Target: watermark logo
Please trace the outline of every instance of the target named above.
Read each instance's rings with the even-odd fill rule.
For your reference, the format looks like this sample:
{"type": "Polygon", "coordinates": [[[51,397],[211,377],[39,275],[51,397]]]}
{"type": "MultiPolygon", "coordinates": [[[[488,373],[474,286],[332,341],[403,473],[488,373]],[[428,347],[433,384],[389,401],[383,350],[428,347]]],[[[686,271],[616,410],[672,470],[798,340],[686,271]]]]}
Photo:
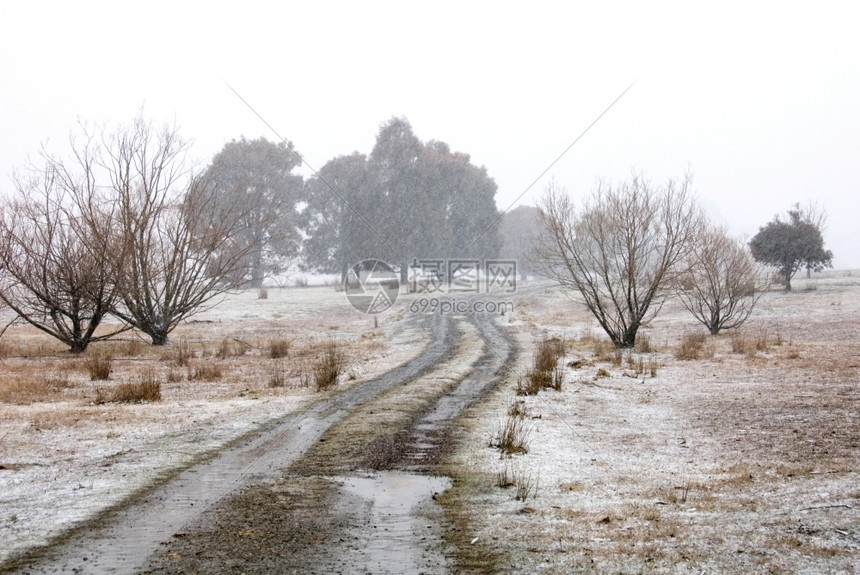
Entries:
{"type": "Polygon", "coordinates": [[[398,275],[393,268],[384,262],[374,259],[368,259],[354,265],[348,272],[345,280],[344,291],[349,302],[358,311],[369,314],[379,314],[390,308],[396,300],[400,289],[400,284],[398,275]]]}
{"type": "Polygon", "coordinates": [[[409,267],[408,284],[408,292],[428,295],[482,293],[515,293],[517,289],[517,262],[513,260],[439,259],[428,259],[420,260],[414,259],[409,267]]]}

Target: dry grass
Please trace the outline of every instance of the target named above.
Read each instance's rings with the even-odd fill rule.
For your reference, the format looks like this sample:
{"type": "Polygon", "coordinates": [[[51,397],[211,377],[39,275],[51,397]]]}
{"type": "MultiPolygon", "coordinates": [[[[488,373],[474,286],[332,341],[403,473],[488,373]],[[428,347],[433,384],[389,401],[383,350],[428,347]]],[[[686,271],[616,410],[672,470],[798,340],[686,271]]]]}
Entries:
{"type": "Polygon", "coordinates": [[[270,358],[275,359],[285,358],[288,357],[290,346],[290,341],[282,338],[271,339],[268,345],[268,354],[270,358]]]}
{"type": "Polygon", "coordinates": [[[86,356],[83,361],[84,367],[89,375],[91,381],[102,381],[110,379],[112,371],[112,357],[101,353],[91,353],[86,356]]]}
{"type": "Polygon", "coordinates": [[[35,403],[59,400],[62,396],[62,392],[70,386],[68,374],[60,373],[16,373],[11,376],[7,375],[0,388],[0,403],[15,405],[29,405],[35,403]]]}
{"type": "Polygon", "coordinates": [[[94,403],[97,405],[108,403],[137,403],[156,402],[161,400],[161,384],[151,372],[140,376],[139,381],[133,382],[121,383],[109,389],[97,388],[94,403]]]}
{"type": "Polygon", "coordinates": [[[524,378],[517,380],[517,395],[537,395],[541,390],[550,388],[560,392],[564,379],[564,370],[558,367],[558,359],[564,357],[566,348],[565,344],[560,338],[548,338],[544,337],[536,346],[533,358],[533,365],[524,378]]]}
{"type": "Polygon", "coordinates": [[[268,381],[268,386],[271,388],[285,387],[287,381],[283,364],[279,360],[273,364],[268,381]]]}
{"type": "Polygon", "coordinates": [[[496,479],[496,485],[503,489],[514,487],[514,499],[518,501],[525,501],[530,495],[534,498],[537,494],[538,484],[538,474],[517,466],[512,466],[506,463],[497,474],[496,479]]]}
{"type": "Polygon", "coordinates": [[[687,361],[713,357],[714,353],[713,347],[707,345],[707,340],[708,336],[703,332],[697,332],[693,333],[687,333],[683,335],[680,342],[675,351],[675,359],[687,361]]]}
{"type": "Polygon", "coordinates": [[[223,375],[222,367],[219,363],[210,361],[188,364],[187,371],[187,377],[188,381],[199,381],[212,382],[220,380],[223,375]]]}
{"type": "Polygon", "coordinates": [[[318,391],[323,391],[332,387],[337,384],[338,380],[346,365],[344,355],[340,345],[335,340],[331,340],[321,346],[320,353],[313,365],[313,377],[315,386],[318,391]]]}
{"type": "Polygon", "coordinates": [[[528,420],[521,414],[513,415],[508,414],[500,423],[498,430],[490,442],[490,446],[499,450],[502,457],[507,457],[517,454],[524,454],[528,452],[528,441],[532,431],[532,427],[528,420]]]}

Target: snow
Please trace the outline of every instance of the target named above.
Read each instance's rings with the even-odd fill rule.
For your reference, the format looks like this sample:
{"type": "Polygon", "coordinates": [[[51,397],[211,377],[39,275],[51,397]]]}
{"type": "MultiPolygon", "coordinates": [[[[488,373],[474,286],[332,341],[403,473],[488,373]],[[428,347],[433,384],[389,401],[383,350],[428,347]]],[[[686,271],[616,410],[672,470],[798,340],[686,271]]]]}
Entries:
{"type": "Polygon", "coordinates": [[[65,375],[69,385],[48,399],[21,405],[0,402],[0,510],[0,562],[31,547],[48,543],[53,537],[115,505],[166,475],[181,469],[269,421],[303,409],[320,394],[301,383],[315,346],[333,339],[344,346],[348,362],[340,387],[353,386],[402,364],[420,353],[428,338],[407,326],[402,304],[376,318],[357,313],[343,295],[329,285],[303,288],[268,288],[269,299],[257,299],[257,290],[233,295],[179,327],[171,336],[172,345],[159,349],[143,344],[139,355],[113,359],[114,371],[110,382],[90,382],[80,360],[67,355],[60,345],[24,326],[14,327],[3,338],[8,353],[0,367],[7,375],[0,388],[14,377],[26,377],[28,384],[51,372],[65,375]],[[161,379],[162,402],[139,404],[93,404],[96,388],[136,379],[141,371],[154,371],[161,379]],[[194,353],[191,364],[219,363],[225,375],[213,382],[184,380],[187,368],[174,365],[173,357],[179,344],[188,346],[194,353]],[[290,354],[281,364],[266,357],[266,345],[273,337],[290,339],[290,354]],[[222,340],[241,341],[246,354],[220,359],[213,357],[222,340]],[[267,382],[273,368],[286,372],[287,386],[271,389],[267,382]],[[183,375],[183,381],[171,382],[165,379],[170,371],[183,375]],[[22,349],[36,356],[23,358],[15,353],[22,349]]]}

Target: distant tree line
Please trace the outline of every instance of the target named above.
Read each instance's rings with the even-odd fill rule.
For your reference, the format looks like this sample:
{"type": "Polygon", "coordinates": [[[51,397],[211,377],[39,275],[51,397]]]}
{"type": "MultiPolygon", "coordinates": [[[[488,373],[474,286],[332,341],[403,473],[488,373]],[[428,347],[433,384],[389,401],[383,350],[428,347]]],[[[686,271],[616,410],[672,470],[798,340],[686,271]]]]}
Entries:
{"type": "Polygon", "coordinates": [[[411,125],[404,118],[392,118],[381,127],[369,156],[357,153],[332,159],[305,183],[305,208],[300,219],[305,238],[302,261],[308,269],[345,274],[349,266],[364,259],[375,258],[400,266],[402,274],[413,259],[491,258],[497,255],[502,241],[496,223],[500,216],[495,203],[496,185],[485,169],[471,164],[469,155],[452,151],[446,143],[438,141],[422,142],[413,132],[411,125]]]}
{"type": "Polygon", "coordinates": [[[174,126],[155,127],[141,116],[112,132],[82,127],[70,135],[70,154],[61,157],[44,150],[15,177],[13,192],[0,208],[0,299],[19,319],[60,340],[75,354],[92,344],[133,328],[149,336],[154,345],[167,344],[169,333],[182,321],[215,303],[220,295],[239,288],[260,286],[265,279],[298,264],[309,270],[344,273],[350,265],[371,257],[398,264],[404,272],[412,259],[488,258],[497,255],[501,241],[496,222],[500,215],[495,206],[496,185],[484,168],[473,165],[468,155],[452,151],[443,141],[420,142],[406,119],[394,118],[382,125],[369,157],[358,153],[333,159],[306,181],[297,171],[303,161],[290,143],[240,139],[229,142],[202,171],[194,168],[188,156],[190,146],[174,126]],[[104,328],[107,316],[120,320],[104,328]]]}
{"type": "Polygon", "coordinates": [[[356,152],[330,160],[305,180],[297,171],[303,160],[289,142],[239,139],[228,142],[204,169],[196,170],[188,159],[189,145],[172,126],[155,127],[141,116],[112,132],[82,128],[70,136],[70,153],[66,158],[43,151],[14,180],[14,192],[0,207],[0,299],[20,319],[63,342],[75,353],[132,328],[149,336],[154,345],[164,345],[177,324],[215,303],[220,295],[239,288],[260,286],[265,279],[298,264],[308,270],[346,275],[347,268],[367,258],[396,264],[404,275],[412,260],[516,258],[522,273],[540,273],[579,293],[611,340],[620,348],[633,347],[639,329],[653,319],[672,294],[713,334],[742,325],[765,288],[761,265],[775,267],[788,291],[795,272],[805,267],[809,273],[832,265],[832,253],[824,248],[822,229],[827,217],[816,205],[792,207],[787,218],[775,217],[746,244],[707,221],[693,198],[690,177],[656,186],[640,174],[618,185],[602,183],[577,207],[562,187],[551,181],[539,208],[521,207],[500,215],[495,203],[496,185],[485,169],[439,140],[420,141],[405,118],[393,118],[382,124],[369,156],[356,152]],[[120,320],[103,328],[107,316],[120,320]]]}

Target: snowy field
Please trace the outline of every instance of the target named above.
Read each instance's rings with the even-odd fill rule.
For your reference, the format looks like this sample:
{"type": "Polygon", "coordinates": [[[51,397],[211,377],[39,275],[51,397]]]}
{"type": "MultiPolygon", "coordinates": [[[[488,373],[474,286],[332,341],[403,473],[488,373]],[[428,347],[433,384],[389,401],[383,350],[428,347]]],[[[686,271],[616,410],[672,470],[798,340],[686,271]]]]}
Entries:
{"type": "MultiPolygon", "coordinates": [[[[522,350],[498,390],[470,410],[457,433],[458,447],[446,469],[455,486],[440,498],[451,522],[450,548],[462,565],[482,572],[843,573],[860,572],[860,388],[860,272],[831,271],[809,280],[797,279],[794,292],[769,291],[739,335],[708,336],[692,360],[677,357],[684,337],[706,331],[684,310],[671,301],[650,327],[640,332],[652,350],[618,355],[579,302],[549,284],[525,284],[514,299],[515,310],[496,321],[508,328],[522,350]],[[546,390],[535,396],[516,396],[516,380],[530,368],[535,341],[552,336],[565,342],[563,390],[546,390]],[[502,458],[491,445],[513,404],[526,411],[528,453],[502,458]],[[516,487],[499,487],[500,477],[530,488],[525,500],[517,499],[516,487]]],[[[239,294],[176,329],[166,348],[156,348],[128,333],[119,341],[97,345],[81,358],[72,357],[56,342],[23,325],[11,328],[0,341],[0,561],[51,538],[274,419],[303,408],[320,396],[312,381],[312,365],[324,345],[336,340],[348,358],[340,387],[358,384],[418,356],[428,337],[410,328],[407,296],[377,318],[357,313],[330,285],[303,288],[269,288],[269,299],[258,299],[256,291],[239,294]],[[143,379],[161,382],[161,402],[128,404],[101,401],[114,387],[143,379]],[[91,381],[87,361],[98,355],[112,358],[110,380],[91,381]]]]}
{"type": "Polygon", "coordinates": [[[794,293],[767,292],[740,333],[711,337],[679,304],[670,302],[650,327],[639,332],[652,347],[649,353],[616,353],[585,308],[553,287],[521,298],[510,321],[522,350],[517,364],[497,392],[466,415],[458,437],[461,446],[448,468],[456,483],[443,499],[456,528],[450,538],[464,568],[487,573],[853,573],[860,572],[860,296],[860,273],[835,270],[809,280],[797,279],[794,293]],[[545,390],[534,396],[516,395],[517,378],[525,376],[532,364],[534,344],[547,336],[565,340],[563,390],[545,390]],[[513,407],[525,412],[527,453],[504,457],[492,446],[513,407]],[[682,341],[697,339],[704,341],[695,358],[679,359],[682,341]]]}
{"type": "Polygon", "coordinates": [[[44,544],[67,529],[124,500],[151,483],[171,475],[269,421],[305,407],[320,396],[313,383],[313,364],[326,344],[337,341],[345,356],[345,369],[338,388],[359,384],[417,356],[427,343],[426,336],[409,328],[402,306],[376,319],[356,312],[341,293],[329,286],[268,290],[268,299],[259,299],[257,290],[238,294],[176,329],[167,347],[157,348],[129,333],[120,341],[93,345],[81,358],[70,356],[59,343],[29,327],[15,325],[0,340],[0,507],[0,562],[26,548],[44,544]],[[160,382],[162,401],[136,404],[100,402],[114,387],[144,379],[160,382]],[[87,362],[98,355],[112,357],[110,380],[91,382],[87,362]],[[272,358],[274,348],[285,356],[272,358]]]}

